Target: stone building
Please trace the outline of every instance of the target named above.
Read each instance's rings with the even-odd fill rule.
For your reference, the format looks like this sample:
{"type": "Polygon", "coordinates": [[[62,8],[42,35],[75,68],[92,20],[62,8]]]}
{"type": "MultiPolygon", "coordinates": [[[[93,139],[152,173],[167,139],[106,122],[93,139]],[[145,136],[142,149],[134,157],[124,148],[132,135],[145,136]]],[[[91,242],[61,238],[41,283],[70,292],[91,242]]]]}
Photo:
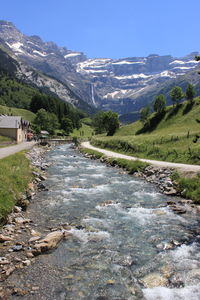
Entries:
{"type": "Polygon", "coordinates": [[[29,122],[22,119],[22,117],[18,116],[7,116],[1,115],[0,118],[0,135],[12,138],[13,139],[18,143],[22,142],[27,140],[27,134],[30,127],[30,123],[29,122]]]}

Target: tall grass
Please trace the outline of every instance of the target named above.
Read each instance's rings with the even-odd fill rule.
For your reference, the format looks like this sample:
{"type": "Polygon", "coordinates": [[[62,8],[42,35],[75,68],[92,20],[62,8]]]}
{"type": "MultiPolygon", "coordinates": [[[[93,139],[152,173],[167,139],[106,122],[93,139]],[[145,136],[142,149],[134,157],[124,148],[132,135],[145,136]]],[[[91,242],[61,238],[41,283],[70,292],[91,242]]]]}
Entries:
{"type": "Polygon", "coordinates": [[[20,196],[27,188],[28,184],[32,179],[32,172],[29,160],[26,158],[25,153],[21,152],[16,154],[0,160],[0,222],[2,222],[15,205],[20,196]]]}

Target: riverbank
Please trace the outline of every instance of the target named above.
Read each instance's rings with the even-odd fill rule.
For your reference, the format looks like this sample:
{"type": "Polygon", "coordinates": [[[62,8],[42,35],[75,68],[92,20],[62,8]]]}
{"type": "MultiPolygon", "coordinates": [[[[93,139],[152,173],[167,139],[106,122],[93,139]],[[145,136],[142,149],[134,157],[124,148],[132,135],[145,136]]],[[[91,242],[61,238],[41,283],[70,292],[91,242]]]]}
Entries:
{"type": "Polygon", "coordinates": [[[41,234],[36,231],[34,222],[28,216],[27,208],[34,199],[35,195],[40,191],[47,190],[43,182],[46,180],[46,171],[49,166],[43,159],[43,155],[48,151],[48,147],[40,147],[35,147],[27,153],[18,153],[0,161],[3,179],[0,181],[5,183],[4,184],[1,189],[1,198],[4,203],[3,207],[1,206],[2,221],[5,223],[0,230],[0,280],[2,283],[0,289],[0,299],[9,299],[10,295],[22,296],[26,294],[26,292],[17,287],[9,287],[3,283],[7,280],[7,279],[14,271],[28,267],[34,262],[34,255],[30,250],[33,243],[41,238],[41,234]],[[12,193],[9,192],[12,188],[12,193]],[[8,182],[9,188],[7,185],[8,182]]]}
{"type": "MultiPolygon", "coordinates": [[[[199,190],[200,180],[198,176],[190,178],[191,174],[194,176],[194,170],[192,173],[192,166],[188,169],[189,178],[183,177],[179,174],[175,168],[166,167],[159,167],[156,165],[149,165],[150,160],[138,160],[134,158],[122,155],[116,155],[116,153],[102,149],[99,149],[90,145],[87,149],[88,143],[83,143],[79,149],[87,158],[94,159],[100,159],[101,162],[114,166],[120,167],[126,170],[130,174],[134,174],[135,177],[141,177],[148,182],[157,185],[160,191],[164,194],[170,196],[177,196],[185,199],[179,199],[179,204],[184,205],[189,204],[200,212],[200,192],[199,190]],[[123,158],[120,157],[127,157],[123,158]]],[[[174,212],[180,214],[184,213],[186,210],[175,203],[170,201],[169,205],[174,212]]],[[[187,169],[184,164],[182,171],[187,169]]]]}

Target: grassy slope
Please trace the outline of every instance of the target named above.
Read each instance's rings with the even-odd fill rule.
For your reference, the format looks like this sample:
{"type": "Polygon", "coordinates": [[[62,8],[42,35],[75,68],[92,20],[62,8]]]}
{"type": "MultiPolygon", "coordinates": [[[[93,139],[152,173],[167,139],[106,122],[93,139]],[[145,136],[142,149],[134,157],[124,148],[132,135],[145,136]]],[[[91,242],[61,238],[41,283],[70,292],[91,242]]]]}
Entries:
{"type": "Polygon", "coordinates": [[[32,178],[32,174],[29,161],[23,152],[21,152],[16,154],[0,160],[0,182],[4,184],[0,184],[0,221],[2,222],[6,216],[12,209],[15,204],[21,193],[25,191],[29,182],[31,182],[32,178]]]}
{"type": "Polygon", "coordinates": [[[71,134],[72,137],[83,138],[85,138],[92,137],[92,136],[94,133],[94,131],[92,127],[83,123],[81,128],[79,130],[75,129],[74,130],[71,134]]]}
{"type": "Polygon", "coordinates": [[[140,121],[121,127],[113,137],[99,136],[93,138],[93,144],[104,147],[124,153],[125,152],[135,156],[167,161],[200,164],[200,147],[199,143],[192,143],[196,134],[200,134],[200,124],[195,121],[200,118],[200,97],[195,99],[193,106],[188,105],[188,102],[185,102],[179,106],[179,108],[168,107],[166,114],[154,130],[141,134],[136,134],[143,126],[140,121]]]}
{"type": "Polygon", "coordinates": [[[22,118],[29,121],[30,122],[32,122],[35,116],[35,114],[30,111],[23,109],[13,108],[5,106],[0,105],[0,114],[4,114],[16,116],[22,116],[22,118]]]}

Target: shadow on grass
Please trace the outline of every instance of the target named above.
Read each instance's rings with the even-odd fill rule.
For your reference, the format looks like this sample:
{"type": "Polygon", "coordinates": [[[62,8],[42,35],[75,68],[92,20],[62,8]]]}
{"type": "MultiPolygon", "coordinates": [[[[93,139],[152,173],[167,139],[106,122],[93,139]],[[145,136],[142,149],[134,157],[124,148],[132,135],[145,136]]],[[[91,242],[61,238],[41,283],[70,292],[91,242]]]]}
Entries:
{"type": "Polygon", "coordinates": [[[159,114],[155,114],[147,123],[145,123],[143,127],[136,132],[136,135],[148,132],[151,132],[156,129],[156,128],[161,121],[164,117],[166,113],[166,111],[163,111],[163,112],[159,114]]]}
{"type": "Polygon", "coordinates": [[[183,111],[183,115],[187,114],[192,108],[194,104],[194,101],[189,101],[185,107],[183,111]]]}
{"type": "Polygon", "coordinates": [[[181,103],[177,105],[170,110],[168,115],[166,119],[167,120],[168,120],[177,114],[182,105],[181,103]]]}

